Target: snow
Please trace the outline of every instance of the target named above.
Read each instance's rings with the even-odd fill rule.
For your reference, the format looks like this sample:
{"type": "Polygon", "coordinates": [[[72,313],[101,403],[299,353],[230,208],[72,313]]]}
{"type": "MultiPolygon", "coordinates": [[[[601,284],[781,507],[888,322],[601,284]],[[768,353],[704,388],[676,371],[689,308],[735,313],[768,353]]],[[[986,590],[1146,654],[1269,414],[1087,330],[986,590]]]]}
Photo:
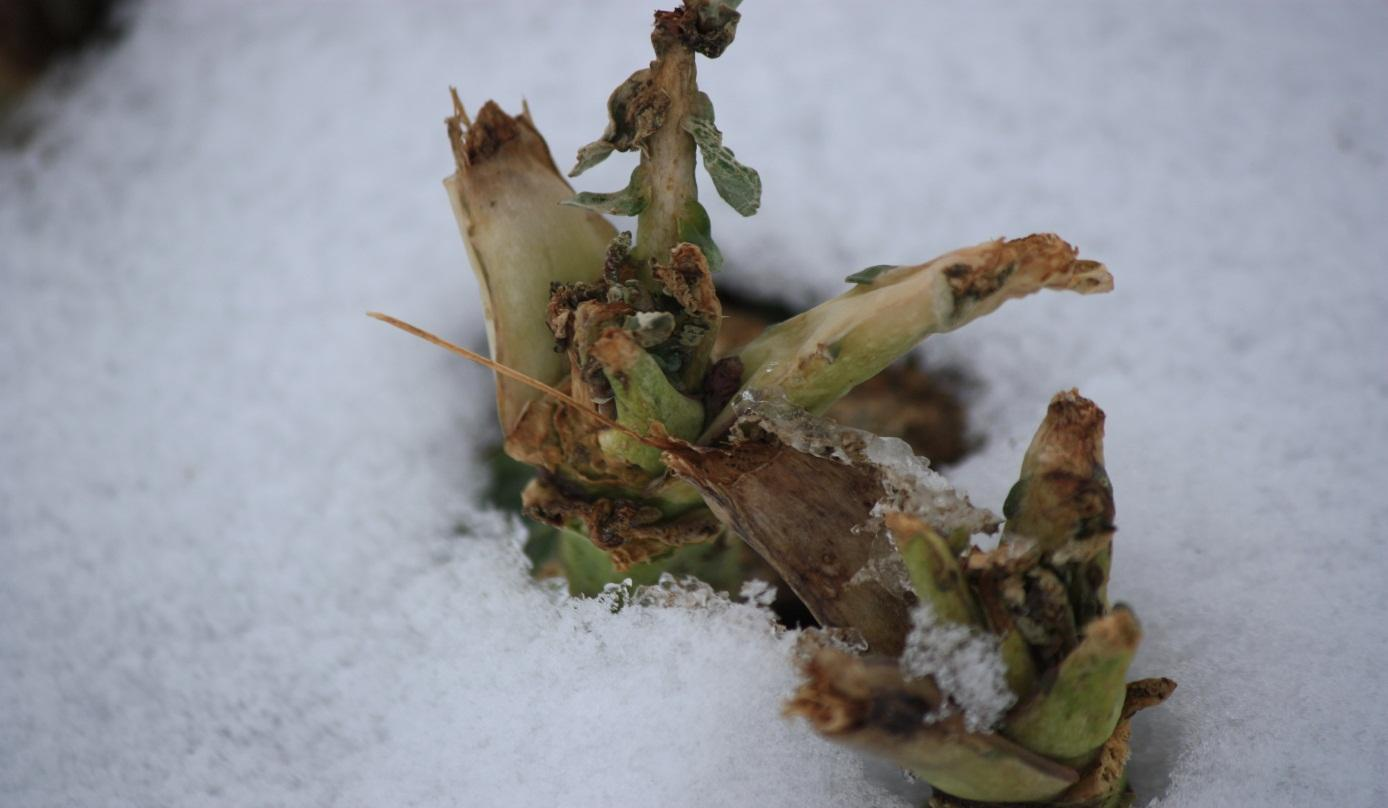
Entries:
{"type": "MultiPolygon", "coordinates": [[[[478,454],[493,430],[489,375],[362,316],[379,308],[476,347],[484,337],[473,283],[439,181],[452,165],[441,123],[452,82],[473,108],[489,95],[516,110],[523,94],[560,160],[601,131],[606,93],[647,59],[645,7],[615,0],[580,4],[454,2],[290,4],[149,0],[135,6],[121,42],[52,78],[5,131],[0,159],[0,716],[0,805],[297,805],[913,805],[923,790],[780,717],[793,639],[747,617],[750,604],[709,611],[554,599],[519,570],[513,524],[481,510],[478,454]]],[[[702,73],[728,144],[765,182],[762,210],[750,221],[709,203],[729,280],[808,303],[841,290],[843,276],[874,263],[910,263],[1003,234],[1056,231],[1115,272],[1116,292],[1095,298],[1041,294],[928,344],[926,364],[966,368],[981,451],[947,476],[977,504],[999,507],[1050,395],[1074,385],[1108,412],[1107,464],[1119,505],[1112,595],[1134,606],[1145,632],[1132,676],[1171,675],[1181,686],[1169,703],[1136,718],[1132,774],[1142,802],[1171,806],[1383,804],[1388,796],[1379,770],[1388,732],[1375,698],[1387,682],[1384,457],[1388,455],[1388,277],[1379,266],[1388,249],[1388,7],[1376,2],[999,3],[955,0],[926,4],[746,4],[737,44],[702,73]]],[[[584,190],[620,188],[631,165],[619,157],[583,176],[584,190]]]]}
{"type": "Polygon", "coordinates": [[[972,732],[984,732],[996,727],[1017,699],[1006,683],[1006,671],[997,637],[964,625],[943,623],[929,603],[921,603],[911,610],[912,624],[900,661],[902,673],[913,679],[932,677],[948,701],[934,714],[927,716],[927,723],[942,719],[958,711],[962,716],[966,727],[972,732]]]}

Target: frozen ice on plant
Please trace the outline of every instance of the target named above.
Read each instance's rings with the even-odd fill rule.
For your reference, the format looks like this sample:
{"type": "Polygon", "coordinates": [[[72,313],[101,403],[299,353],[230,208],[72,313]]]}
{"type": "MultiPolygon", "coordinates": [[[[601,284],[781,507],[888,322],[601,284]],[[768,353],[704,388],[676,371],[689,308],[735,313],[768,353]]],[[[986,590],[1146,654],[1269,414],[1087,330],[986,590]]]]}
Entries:
{"type": "Polygon", "coordinates": [[[955,489],[942,475],[930,468],[929,460],[916,455],[908,443],[898,438],[880,436],[813,415],[780,397],[747,391],[739,395],[733,407],[738,417],[734,430],[759,428],[773,435],[782,443],[800,452],[851,464],[863,464],[875,467],[880,475],[883,494],[871,513],[873,524],[888,512],[901,512],[918,516],[944,535],[970,535],[994,531],[1001,520],[987,509],[974,506],[966,495],[955,489]]]}
{"type": "Polygon", "coordinates": [[[901,595],[913,591],[908,570],[888,531],[882,531],[871,538],[868,560],[854,575],[849,581],[850,586],[875,582],[894,594],[901,595]]]}
{"type": "Polygon", "coordinates": [[[918,456],[904,440],[893,437],[873,436],[867,443],[863,454],[867,460],[877,466],[882,476],[884,495],[873,508],[872,517],[879,518],[891,511],[919,516],[939,532],[947,535],[957,533],[968,535],[993,531],[999,522],[998,517],[987,509],[974,506],[966,495],[958,491],[940,474],[931,468],[928,459],[918,456]]]}
{"type": "Polygon", "coordinates": [[[964,625],[945,623],[937,619],[933,607],[927,603],[921,603],[912,610],[913,628],[908,635],[900,663],[903,674],[914,679],[932,677],[948,700],[939,712],[927,717],[927,722],[947,717],[956,709],[962,716],[966,727],[973,732],[984,732],[994,727],[1015,701],[1015,696],[1007,686],[1005,666],[1001,656],[998,638],[964,625]]]}
{"type": "Polygon", "coordinates": [[[844,438],[850,435],[871,435],[860,430],[851,430],[828,420],[815,418],[781,397],[750,390],[738,394],[732,405],[738,419],[734,426],[735,435],[750,426],[756,426],[775,436],[783,444],[802,453],[829,458],[849,464],[853,458],[846,450],[844,438]]]}

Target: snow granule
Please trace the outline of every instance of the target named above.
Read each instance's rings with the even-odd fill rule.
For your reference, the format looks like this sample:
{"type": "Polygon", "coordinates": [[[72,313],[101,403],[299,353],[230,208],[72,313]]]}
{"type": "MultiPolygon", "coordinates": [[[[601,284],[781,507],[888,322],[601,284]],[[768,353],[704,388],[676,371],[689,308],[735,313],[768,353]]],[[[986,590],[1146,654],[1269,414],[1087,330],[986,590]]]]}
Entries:
{"type": "Polygon", "coordinates": [[[947,701],[940,710],[926,718],[929,723],[959,711],[967,729],[973,732],[985,732],[994,728],[1016,700],[1006,681],[1006,671],[997,637],[963,625],[939,621],[930,603],[920,603],[911,611],[912,625],[900,662],[902,673],[911,679],[932,677],[947,701]]]}

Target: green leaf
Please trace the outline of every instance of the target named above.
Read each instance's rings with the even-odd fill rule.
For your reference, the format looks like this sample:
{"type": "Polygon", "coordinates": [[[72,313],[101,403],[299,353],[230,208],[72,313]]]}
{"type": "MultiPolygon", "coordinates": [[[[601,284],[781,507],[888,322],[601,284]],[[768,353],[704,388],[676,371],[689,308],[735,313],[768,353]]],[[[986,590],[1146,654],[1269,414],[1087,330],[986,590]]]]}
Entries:
{"type": "Polygon", "coordinates": [[[894,269],[899,265],[893,265],[881,264],[868,267],[850,275],[845,278],[845,282],[857,284],[868,284],[874,281],[879,275],[888,270],[894,269]]]}
{"type": "Polygon", "coordinates": [[[711,272],[717,272],[723,264],[723,258],[711,235],[711,223],[707,212],[697,200],[690,200],[685,203],[684,210],[678,221],[678,237],[681,242],[691,243],[700,248],[711,272]]]}
{"type": "Polygon", "coordinates": [[[633,171],[627,186],[620,191],[610,193],[582,192],[561,204],[586,208],[598,212],[621,216],[635,216],[641,213],[649,203],[649,190],[643,167],[639,166],[633,171]]]}
{"type": "Polygon", "coordinates": [[[753,169],[738,162],[731,150],[722,145],[722,134],[714,124],[713,107],[707,96],[700,92],[699,111],[688,116],[681,125],[694,139],[699,146],[705,169],[709,174],[720,196],[742,216],[752,216],[760,205],[761,183],[758,173],[753,169]]]}

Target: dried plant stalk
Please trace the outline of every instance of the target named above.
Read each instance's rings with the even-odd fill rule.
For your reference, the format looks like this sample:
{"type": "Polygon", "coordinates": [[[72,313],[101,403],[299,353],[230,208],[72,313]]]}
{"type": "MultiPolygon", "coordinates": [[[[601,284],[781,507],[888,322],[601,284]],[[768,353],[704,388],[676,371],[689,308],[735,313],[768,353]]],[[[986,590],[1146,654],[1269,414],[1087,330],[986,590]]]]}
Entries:
{"type": "Polygon", "coordinates": [[[665,458],[672,471],[698,488],[713,514],[732,529],[771,564],[822,625],[856,629],[872,649],[887,654],[899,654],[909,627],[908,606],[903,589],[871,576],[858,576],[870,561],[870,536],[857,534],[882,492],[880,477],[874,468],[848,465],[772,443],[751,442],[726,451],[670,451],[665,458]]]}

